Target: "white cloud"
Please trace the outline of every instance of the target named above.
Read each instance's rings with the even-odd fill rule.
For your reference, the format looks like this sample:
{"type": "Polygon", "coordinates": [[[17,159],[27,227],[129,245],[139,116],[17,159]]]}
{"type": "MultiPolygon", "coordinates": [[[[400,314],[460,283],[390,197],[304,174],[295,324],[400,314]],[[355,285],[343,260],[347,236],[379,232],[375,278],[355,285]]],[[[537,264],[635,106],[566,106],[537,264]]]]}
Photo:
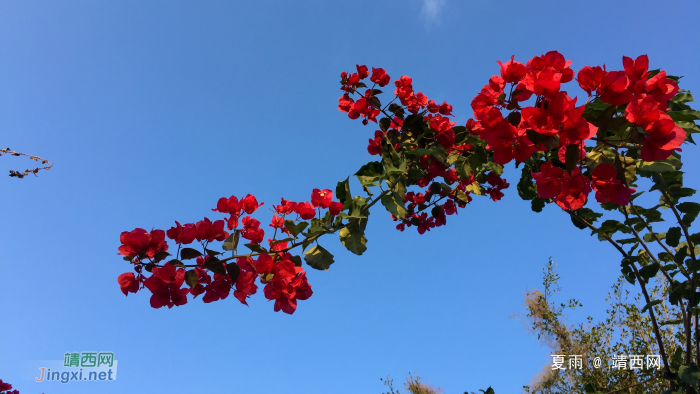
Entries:
{"type": "Polygon", "coordinates": [[[437,22],[439,14],[445,3],[445,0],[423,0],[423,6],[421,10],[421,15],[427,23],[437,22]]]}

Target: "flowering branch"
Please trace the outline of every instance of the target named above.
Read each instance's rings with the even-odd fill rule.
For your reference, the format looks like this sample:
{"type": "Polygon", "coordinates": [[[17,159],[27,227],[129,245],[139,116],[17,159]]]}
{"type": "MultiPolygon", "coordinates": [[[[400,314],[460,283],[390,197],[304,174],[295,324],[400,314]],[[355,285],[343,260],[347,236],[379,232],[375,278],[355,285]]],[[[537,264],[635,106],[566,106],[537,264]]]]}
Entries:
{"type": "Polygon", "coordinates": [[[10,154],[12,156],[26,156],[30,158],[30,160],[41,162],[41,164],[48,164],[48,166],[41,167],[37,167],[33,169],[27,169],[23,171],[18,171],[10,170],[9,176],[12,177],[23,178],[31,173],[36,174],[41,170],[48,170],[53,167],[53,163],[50,162],[37,156],[27,154],[14,151],[9,148],[0,149],[0,157],[6,154],[10,154]]]}

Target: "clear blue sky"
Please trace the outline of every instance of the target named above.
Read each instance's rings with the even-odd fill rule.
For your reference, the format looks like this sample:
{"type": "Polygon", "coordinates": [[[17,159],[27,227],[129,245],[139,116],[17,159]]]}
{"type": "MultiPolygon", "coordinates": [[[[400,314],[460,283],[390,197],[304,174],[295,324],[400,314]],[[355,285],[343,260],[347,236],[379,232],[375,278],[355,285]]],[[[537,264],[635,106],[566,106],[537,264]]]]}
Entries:
{"type": "MultiPolygon", "coordinates": [[[[573,227],[557,207],[536,215],[516,196],[514,171],[505,172],[512,186],[499,204],[480,198],[443,227],[424,235],[394,231],[392,221],[378,210],[368,228],[369,250],[361,258],[350,253],[333,237],[321,243],[337,256],[329,272],[309,272],[314,294],[292,317],[278,312],[258,293],[247,308],[232,298],[208,305],[196,300],[181,308],[154,310],[148,304],[148,292],[123,297],[115,279],[130,267],[116,255],[120,232],[138,227],[168,229],[175,221],[188,222],[218,215],[210,211],[219,197],[252,193],[269,206],[284,198],[306,200],[312,188],[331,188],[370,159],[365,147],[375,128],[348,119],[337,107],[339,73],[360,64],[386,68],[390,76],[411,75],[415,89],[454,106],[460,124],[471,116],[470,100],[511,54],[521,61],[557,49],[573,62],[572,68],[606,63],[609,69],[621,69],[621,57],[648,54],[652,65],[684,77],[681,85],[700,94],[700,37],[691,30],[700,14],[698,1],[674,1],[672,10],[650,1],[524,2],[486,1],[262,1],[246,2],[118,1],[0,1],[0,145],[50,158],[56,168],[24,180],[0,176],[2,221],[0,228],[0,376],[24,393],[381,393],[380,378],[389,375],[398,380],[411,371],[444,388],[448,394],[493,386],[498,394],[518,392],[552,358],[511,314],[523,313],[523,293],[540,285],[542,267],[550,255],[560,267],[564,299],[576,296],[585,304],[583,315],[602,316],[605,295],[619,273],[619,259],[612,249],[573,227]],[[107,383],[38,384],[21,378],[20,361],[61,359],[63,352],[85,350],[113,350],[119,363],[118,381],[107,383]]],[[[17,158],[2,157],[0,167],[4,172],[29,163],[17,158]]],[[[698,168],[697,147],[686,147],[686,166],[698,168]]],[[[687,176],[686,182],[697,189],[699,178],[687,176]]]]}

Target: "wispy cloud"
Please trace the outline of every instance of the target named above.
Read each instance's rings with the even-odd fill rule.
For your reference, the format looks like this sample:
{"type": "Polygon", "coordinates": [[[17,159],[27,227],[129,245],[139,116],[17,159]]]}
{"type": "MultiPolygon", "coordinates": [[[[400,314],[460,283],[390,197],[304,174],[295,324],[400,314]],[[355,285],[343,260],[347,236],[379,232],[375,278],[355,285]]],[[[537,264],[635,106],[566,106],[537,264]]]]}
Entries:
{"type": "Polygon", "coordinates": [[[427,24],[436,23],[439,19],[439,14],[445,3],[445,0],[423,0],[423,6],[421,10],[421,17],[425,20],[427,24]]]}

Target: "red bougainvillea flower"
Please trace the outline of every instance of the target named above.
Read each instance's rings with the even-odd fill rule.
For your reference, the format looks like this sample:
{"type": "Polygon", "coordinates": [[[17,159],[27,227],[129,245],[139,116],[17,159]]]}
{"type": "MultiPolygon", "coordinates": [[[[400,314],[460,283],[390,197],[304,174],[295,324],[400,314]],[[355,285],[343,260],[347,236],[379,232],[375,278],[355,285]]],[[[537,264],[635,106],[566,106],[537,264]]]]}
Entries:
{"type": "Polygon", "coordinates": [[[315,216],[316,212],[312,204],[311,204],[307,201],[308,202],[298,203],[297,202],[294,213],[295,212],[300,215],[301,219],[306,220],[312,219],[315,216]]]}
{"type": "Polygon", "coordinates": [[[439,109],[439,113],[446,116],[453,116],[452,113],[453,109],[452,105],[449,104],[445,102],[444,102],[440,105],[439,109]]]}
{"type": "Polygon", "coordinates": [[[370,154],[371,155],[377,155],[381,154],[381,144],[383,137],[384,133],[380,130],[376,130],[375,132],[375,136],[373,139],[369,139],[369,144],[367,148],[367,150],[370,154]]]}
{"type": "Polygon", "coordinates": [[[508,182],[493,172],[489,172],[487,176],[487,181],[492,187],[486,189],[486,193],[489,194],[490,198],[494,201],[498,201],[505,195],[500,191],[507,188],[510,186],[508,182]]]}
{"type": "Polygon", "coordinates": [[[225,221],[221,220],[218,220],[212,223],[207,217],[195,224],[196,234],[196,239],[199,241],[205,240],[208,242],[213,242],[214,240],[221,241],[225,240],[228,237],[229,233],[224,230],[225,221]]]}
{"type": "Polygon", "coordinates": [[[128,296],[129,292],[133,293],[137,293],[140,286],[140,282],[135,277],[134,273],[128,272],[130,273],[124,273],[118,276],[118,282],[120,286],[120,289],[125,296],[128,296]]]}
{"type": "Polygon", "coordinates": [[[455,137],[454,130],[451,128],[457,123],[453,122],[449,122],[449,118],[438,115],[434,116],[430,115],[429,127],[435,132],[435,138],[439,144],[446,148],[450,148],[454,145],[455,137]]]}
{"type": "Polygon", "coordinates": [[[239,265],[242,271],[236,281],[235,286],[234,297],[238,299],[242,304],[248,305],[246,300],[248,296],[256,294],[258,288],[255,282],[257,275],[254,271],[244,269],[239,261],[239,265]]]}
{"type": "Polygon", "coordinates": [[[5,394],[19,394],[19,391],[17,390],[9,391],[12,390],[12,389],[13,386],[11,384],[3,382],[0,378],[0,392],[7,391],[7,393],[5,394]]]}
{"type": "Polygon", "coordinates": [[[646,81],[644,89],[648,94],[652,95],[659,104],[660,108],[665,111],[667,105],[667,101],[671,99],[678,92],[679,88],[675,81],[666,77],[666,72],[662,70],[656,75],[646,81]]]}
{"type": "Polygon", "coordinates": [[[286,200],[282,197],[280,205],[274,206],[276,213],[283,215],[287,215],[292,213],[294,212],[296,207],[296,203],[291,201],[286,200]]]}
{"type": "Polygon", "coordinates": [[[364,79],[368,77],[369,75],[368,67],[365,65],[356,65],[356,66],[360,79],[364,79]]]}
{"type": "Polygon", "coordinates": [[[372,75],[370,78],[371,81],[378,84],[381,88],[382,87],[386,86],[390,81],[390,79],[389,75],[387,75],[385,70],[381,68],[374,68],[373,66],[372,71],[372,75]]]}
{"type": "Polygon", "coordinates": [[[674,150],[680,147],[685,140],[686,136],[686,132],[676,124],[670,116],[666,114],[661,114],[658,120],[652,125],[648,131],[649,135],[642,140],[643,146],[641,151],[641,155],[642,160],[647,161],[663,160],[669,157],[674,150]]]}
{"type": "Polygon", "coordinates": [[[596,192],[596,200],[601,203],[611,202],[622,206],[629,204],[632,193],[636,192],[636,189],[627,187],[623,182],[618,179],[618,174],[615,168],[611,165],[604,163],[597,166],[593,171],[591,175],[592,179],[592,185],[596,192]]]}
{"type": "Polygon", "coordinates": [[[647,130],[659,119],[661,112],[659,109],[659,104],[652,95],[638,94],[632,99],[626,109],[625,114],[626,119],[631,123],[641,126],[643,129],[647,130]]]}
{"type": "Polygon", "coordinates": [[[165,232],[162,230],[153,230],[149,233],[145,230],[141,228],[137,228],[129,232],[122,232],[120,236],[120,240],[122,244],[119,248],[119,254],[130,257],[141,255],[145,255],[150,258],[153,258],[156,253],[168,250],[168,245],[165,239],[165,232]]]}
{"type": "Polygon", "coordinates": [[[579,71],[577,80],[581,88],[588,93],[589,97],[593,91],[598,91],[600,88],[604,80],[606,72],[599,66],[594,67],[586,66],[579,71]]]}
{"type": "Polygon", "coordinates": [[[250,240],[253,244],[258,244],[262,242],[264,238],[264,230],[260,228],[260,221],[249,216],[247,216],[242,219],[243,229],[241,232],[241,236],[246,239],[250,240]]]}
{"type": "Polygon", "coordinates": [[[247,194],[240,202],[241,209],[245,211],[246,213],[251,214],[255,212],[260,206],[264,205],[264,203],[258,203],[255,197],[249,194],[247,194]]]}
{"type": "Polygon", "coordinates": [[[527,91],[533,92],[536,95],[550,97],[559,92],[561,84],[571,81],[574,76],[574,72],[569,67],[572,61],[566,61],[563,55],[555,51],[551,51],[540,57],[535,57],[529,60],[526,66],[527,74],[523,80],[523,84],[527,91]]]}
{"type": "Polygon", "coordinates": [[[286,313],[291,314],[295,312],[297,305],[297,300],[304,300],[309,298],[313,293],[307,280],[303,268],[297,266],[286,256],[280,261],[271,265],[270,270],[272,274],[272,278],[268,280],[264,289],[264,294],[268,300],[275,300],[275,304],[274,309],[276,312],[281,310],[286,313]]]}
{"type": "Polygon", "coordinates": [[[339,202],[334,202],[336,201],[332,202],[331,202],[329,206],[329,211],[331,215],[335,216],[339,214],[343,209],[343,204],[339,202]]]}
{"type": "Polygon", "coordinates": [[[564,171],[564,176],[561,183],[561,191],[556,198],[556,202],[562,209],[569,210],[575,210],[583,207],[586,201],[587,197],[591,190],[589,178],[581,174],[580,168],[576,167],[570,174],[564,171]]]}
{"type": "Polygon", "coordinates": [[[311,197],[311,202],[314,207],[320,207],[324,209],[329,207],[333,197],[333,193],[331,190],[327,189],[322,190],[318,189],[313,189],[311,197]]]}
{"type": "Polygon", "coordinates": [[[284,218],[276,215],[273,215],[271,222],[268,227],[270,227],[278,229],[284,229],[284,218]]]}
{"type": "Polygon", "coordinates": [[[532,177],[536,182],[538,197],[543,198],[555,198],[561,191],[561,185],[565,170],[553,166],[549,160],[540,167],[540,172],[532,173],[532,177]]]}
{"type": "Polygon", "coordinates": [[[497,62],[499,64],[501,71],[501,76],[505,83],[516,83],[521,81],[525,77],[526,73],[526,69],[524,64],[516,61],[514,61],[514,54],[510,60],[505,63],[497,62]]]}
{"type": "Polygon", "coordinates": [[[189,244],[193,242],[196,237],[197,232],[194,224],[190,223],[183,226],[178,222],[176,221],[176,226],[170,228],[167,232],[167,237],[173,240],[179,244],[189,244]]]}
{"type": "Polygon", "coordinates": [[[218,200],[216,209],[215,207],[212,211],[223,213],[230,213],[231,215],[240,216],[241,212],[241,204],[236,196],[232,196],[228,198],[223,197],[218,200]]]}
{"type": "Polygon", "coordinates": [[[466,128],[468,132],[472,135],[476,135],[477,136],[481,135],[482,129],[483,131],[483,127],[480,122],[478,122],[473,119],[469,119],[466,123],[466,128]]]}
{"type": "Polygon", "coordinates": [[[214,275],[214,279],[205,289],[205,294],[201,300],[205,303],[209,303],[223,299],[227,298],[230,293],[231,287],[232,285],[230,281],[228,276],[223,274],[215,273],[214,275]]]}
{"type": "Polygon", "coordinates": [[[190,289],[182,289],[180,288],[184,282],[185,270],[181,268],[176,269],[169,261],[162,267],[156,267],[152,269],[152,275],[144,281],[144,285],[153,293],[149,302],[153,308],[160,308],[164,306],[171,308],[175,305],[179,306],[187,303],[187,295],[190,289]]]}
{"type": "Polygon", "coordinates": [[[624,71],[610,71],[612,72],[607,72],[599,90],[598,90],[601,95],[601,100],[612,105],[621,105],[629,103],[632,97],[632,93],[628,89],[630,81],[624,71]]]}
{"type": "Polygon", "coordinates": [[[518,162],[523,162],[530,157],[536,150],[536,146],[527,138],[525,129],[516,129],[508,120],[504,119],[488,134],[488,140],[489,146],[494,152],[494,162],[500,164],[505,164],[511,161],[515,158],[518,162]]]}
{"type": "Polygon", "coordinates": [[[354,100],[346,93],[344,95],[339,98],[339,104],[338,109],[343,112],[349,112],[354,104],[354,100]]]}
{"type": "Polygon", "coordinates": [[[632,93],[638,94],[644,91],[644,87],[648,74],[647,72],[649,63],[647,55],[642,55],[634,60],[623,55],[623,64],[625,72],[630,82],[630,88],[632,89],[632,93]]]}
{"type": "Polygon", "coordinates": [[[431,113],[436,113],[438,112],[440,107],[433,101],[435,100],[430,100],[427,104],[426,109],[431,113]]]}

